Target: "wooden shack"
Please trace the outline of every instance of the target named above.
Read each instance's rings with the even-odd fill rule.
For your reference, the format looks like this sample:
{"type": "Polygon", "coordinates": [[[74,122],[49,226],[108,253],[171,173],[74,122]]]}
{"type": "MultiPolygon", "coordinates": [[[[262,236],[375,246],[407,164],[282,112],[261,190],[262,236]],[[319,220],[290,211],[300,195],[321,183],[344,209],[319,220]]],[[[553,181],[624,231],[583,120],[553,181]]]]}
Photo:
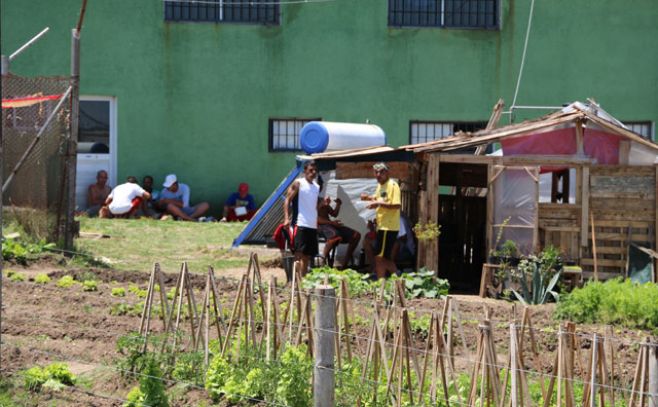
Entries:
{"type": "Polygon", "coordinates": [[[395,149],[384,147],[315,155],[316,159],[333,162],[337,177],[373,176],[369,165],[382,159],[394,163],[391,174],[400,180],[403,192],[403,210],[413,222],[440,224],[442,233],[437,242],[419,245],[418,265],[437,269],[438,275],[449,279],[453,287],[475,292],[479,287],[482,268],[490,252],[506,240],[514,241],[522,254],[536,253],[549,244],[559,248],[566,258],[583,268],[585,277],[604,279],[626,274],[629,246],[633,243],[645,248],[657,250],[658,213],[656,204],[658,189],[658,145],[635,134],[593,102],[587,104],[576,102],[560,110],[537,119],[472,133],[459,133],[450,137],[422,144],[408,145],[395,149]],[[494,154],[485,154],[488,146],[500,147],[494,154]]]}

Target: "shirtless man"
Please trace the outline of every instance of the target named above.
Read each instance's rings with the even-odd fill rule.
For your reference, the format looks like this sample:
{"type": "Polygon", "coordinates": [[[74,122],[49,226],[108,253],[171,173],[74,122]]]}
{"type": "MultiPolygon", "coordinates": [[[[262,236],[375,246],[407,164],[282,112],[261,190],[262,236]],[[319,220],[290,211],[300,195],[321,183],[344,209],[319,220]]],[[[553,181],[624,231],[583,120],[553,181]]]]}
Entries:
{"type": "Polygon", "coordinates": [[[96,183],[89,186],[87,196],[87,209],[86,211],[89,217],[93,217],[98,216],[100,208],[102,207],[111,191],[110,185],[107,185],[108,175],[105,170],[98,170],[96,178],[96,183]]]}
{"type": "Polygon", "coordinates": [[[337,219],[333,220],[330,217],[336,218],[339,214],[342,202],[339,198],[335,199],[336,207],[331,207],[331,197],[326,197],[321,202],[318,208],[318,232],[326,238],[323,254],[324,258],[327,259],[332,249],[337,245],[341,243],[345,243],[349,244],[343,261],[340,268],[342,269],[348,267],[353,257],[353,253],[361,238],[360,233],[348,227],[343,225],[341,221],[337,219]]]}

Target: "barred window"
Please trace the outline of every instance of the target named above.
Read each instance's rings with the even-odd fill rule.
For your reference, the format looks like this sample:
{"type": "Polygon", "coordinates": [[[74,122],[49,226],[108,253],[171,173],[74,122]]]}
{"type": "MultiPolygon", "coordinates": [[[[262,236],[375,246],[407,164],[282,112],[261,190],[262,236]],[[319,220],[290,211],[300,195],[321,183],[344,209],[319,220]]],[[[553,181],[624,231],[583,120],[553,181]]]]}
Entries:
{"type": "Polygon", "coordinates": [[[443,27],[492,29],[498,28],[499,12],[498,0],[389,0],[389,26],[443,27]]]}
{"type": "Polygon", "coordinates": [[[648,121],[639,121],[637,122],[624,122],[624,124],[628,129],[649,140],[653,140],[652,127],[652,122],[648,121]]]}
{"type": "Polygon", "coordinates": [[[195,22],[236,23],[269,24],[279,24],[279,5],[277,0],[165,0],[165,21],[191,21],[195,22]]]}
{"type": "Polygon", "coordinates": [[[274,118],[269,120],[269,151],[297,151],[301,149],[300,144],[299,135],[302,128],[305,124],[311,121],[321,121],[321,118],[307,119],[296,118],[280,119],[274,118]]]}
{"type": "Polygon", "coordinates": [[[424,121],[410,121],[410,143],[413,144],[428,142],[444,138],[452,135],[459,131],[472,132],[485,128],[488,122],[446,122],[424,121]]]}

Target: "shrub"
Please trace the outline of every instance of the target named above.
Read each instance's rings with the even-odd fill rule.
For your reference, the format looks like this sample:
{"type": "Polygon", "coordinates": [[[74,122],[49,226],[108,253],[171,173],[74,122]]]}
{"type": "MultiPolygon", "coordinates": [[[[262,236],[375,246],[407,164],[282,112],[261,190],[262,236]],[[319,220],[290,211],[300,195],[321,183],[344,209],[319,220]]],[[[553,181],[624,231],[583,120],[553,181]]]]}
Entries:
{"type": "Polygon", "coordinates": [[[38,284],[46,284],[50,282],[51,281],[50,277],[46,274],[45,273],[41,273],[36,276],[34,281],[38,284]]]}
{"type": "Polygon", "coordinates": [[[125,297],[126,293],[125,288],[121,287],[115,287],[117,288],[112,288],[111,292],[111,296],[120,297],[125,297]]]}
{"type": "Polygon", "coordinates": [[[82,283],[83,287],[83,291],[87,291],[89,292],[93,291],[97,291],[98,287],[98,285],[97,281],[93,280],[86,280],[82,283]]]}
{"type": "Polygon", "coordinates": [[[571,293],[561,297],[556,312],[556,317],[562,319],[569,319],[575,322],[588,323],[619,324],[630,328],[651,329],[658,330],[658,285],[651,283],[639,284],[619,278],[602,282],[589,282],[582,288],[577,288],[571,293]]]}
{"type": "Polygon", "coordinates": [[[313,363],[309,357],[304,346],[296,347],[288,346],[282,355],[280,361],[281,363],[278,384],[276,390],[277,401],[292,407],[302,407],[310,405],[312,400],[310,381],[313,365],[313,363]]]}
{"type": "Polygon", "coordinates": [[[72,286],[77,283],[73,278],[72,276],[67,275],[62,277],[58,280],[58,281],[56,285],[59,287],[64,288],[68,288],[72,286]]]}

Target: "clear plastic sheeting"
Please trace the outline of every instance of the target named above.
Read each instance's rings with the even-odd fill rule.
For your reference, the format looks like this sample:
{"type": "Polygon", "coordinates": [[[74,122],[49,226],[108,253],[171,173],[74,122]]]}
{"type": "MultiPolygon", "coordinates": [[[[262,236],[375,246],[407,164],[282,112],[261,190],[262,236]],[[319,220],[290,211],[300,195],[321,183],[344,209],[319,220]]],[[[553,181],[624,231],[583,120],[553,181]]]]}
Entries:
{"type": "Polygon", "coordinates": [[[500,247],[506,240],[513,240],[521,254],[531,254],[534,250],[538,209],[538,167],[504,167],[496,166],[494,173],[495,178],[494,185],[494,222],[493,229],[495,242],[500,247]]]}

